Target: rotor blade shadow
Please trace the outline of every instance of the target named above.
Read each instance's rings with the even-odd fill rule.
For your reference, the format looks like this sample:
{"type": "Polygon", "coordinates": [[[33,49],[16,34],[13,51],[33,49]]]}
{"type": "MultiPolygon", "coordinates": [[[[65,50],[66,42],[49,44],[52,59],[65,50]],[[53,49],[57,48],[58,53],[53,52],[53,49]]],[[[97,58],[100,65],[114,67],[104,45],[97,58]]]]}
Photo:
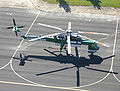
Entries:
{"type": "Polygon", "coordinates": [[[67,51],[66,46],[64,49],[66,53],[67,57],[69,55],[68,53],[68,49],[67,51]]]}
{"type": "Polygon", "coordinates": [[[70,67],[68,67],[56,70],[51,71],[38,74],[35,75],[38,76],[48,74],[57,72],[69,69],[76,67],[74,66],[70,67]]]}
{"type": "Polygon", "coordinates": [[[100,56],[96,55],[89,55],[89,58],[81,57],[79,57],[79,59],[75,56],[64,56],[60,57],[53,52],[50,51],[46,49],[43,49],[46,51],[54,55],[55,56],[47,56],[33,55],[29,55],[25,56],[25,58],[23,59],[28,60],[28,58],[29,58],[43,59],[44,60],[57,62],[67,64],[72,64],[77,67],[79,68],[82,67],[88,66],[92,64],[101,64],[103,61],[104,60],[114,57],[116,55],[108,56],[110,57],[101,58],[100,56]]]}
{"type": "Polygon", "coordinates": [[[83,67],[90,70],[91,70],[103,72],[108,73],[119,74],[116,72],[112,72],[104,70],[92,68],[88,67],[83,67]]]}
{"type": "Polygon", "coordinates": [[[80,79],[79,68],[77,67],[76,75],[77,77],[77,87],[81,86],[80,85],[80,79]]]}
{"type": "Polygon", "coordinates": [[[115,55],[111,55],[113,56],[109,56],[102,59],[104,60],[111,58],[116,56],[115,55]]]}
{"type": "Polygon", "coordinates": [[[57,56],[55,53],[50,51],[46,49],[43,49],[46,51],[55,56],[57,56]]]}
{"type": "MultiPolygon", "coordinates": [[[[23,59],[23,61],[27,61],[32,62],[32,60],[28,60],[27,58],[29,57],[27,57],[23,59]]],[[[19,57],[13,57],[13,59],[21,60],[20,59],[19,57]]]]}

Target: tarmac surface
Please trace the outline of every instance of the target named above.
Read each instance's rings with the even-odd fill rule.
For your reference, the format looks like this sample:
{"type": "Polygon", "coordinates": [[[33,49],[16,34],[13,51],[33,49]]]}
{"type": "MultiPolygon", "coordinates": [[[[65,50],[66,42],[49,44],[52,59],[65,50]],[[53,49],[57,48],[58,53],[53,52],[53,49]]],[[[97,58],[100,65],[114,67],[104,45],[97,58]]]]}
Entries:
{"type": "Polygon", "coordinates": [[[31,11],[26,9],[6,8],[0,8],[0,90],[3,91],[43,91],[41,90],[48,91],[68,91],[76,90],[83,91],[119,91],[120,87],[120,56],[119,58],[120,50],[120,45],[119,47],[120,41],[120,28],[119,24],[120,20],[116,18],[112,19],[89,18],[70,16],[71,15],[62,16],[55,14],[47,14],[36,11],[31,11]],[[60,47],[53,44],[55,43],[43,42],[40,41],[36,42],[28,42],[27,40],[23,40],[19,37],[16,37],[13,31],[5,29],[9,26],[13,26],[12,21],[13,17],[16,19],[17,25],[25,25],[25,28],[22,28],[20,31],[27,35],[37,35],[41,34],[43,35],[55,33],[60,32],[59,30],[41,26],[38,23],[46,24],[58,27],[66,30],[68,22],[72,22],[72,31],[75,32],[79,31],[96,32],[106,33],[110,35],[106,36],[92,35],[85,34],[89,37],[96,40],[104,43],[110,46],[109,48],[101,46],[99,51],[92,56],[87,52],[87,46],[82,46],[78,49],[80,58],[76,57],[75,48],[72,48],[72,56],[70,57],[66,56],[65,50],[63,50],[63,57],[56,57],[59,53],[57,49],[60,47]],[[20,63],[20,52],[29,58],[24,63],[20,63]]]}

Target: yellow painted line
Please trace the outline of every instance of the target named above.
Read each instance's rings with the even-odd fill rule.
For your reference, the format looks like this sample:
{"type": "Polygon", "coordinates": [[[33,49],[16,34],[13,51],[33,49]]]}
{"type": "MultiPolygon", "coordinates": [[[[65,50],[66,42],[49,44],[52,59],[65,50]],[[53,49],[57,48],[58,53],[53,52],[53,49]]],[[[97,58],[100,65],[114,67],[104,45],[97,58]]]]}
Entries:
{"type": "Polygon", "coordinates": [[[0,83],[9,84],[14,85],[18,85],[29,86],[42,87],[47,88],[60,89],[67,90],[80,91],[91,91],[89,90],[78,89],[74,89],[66,87],[59,87],[51,86],[41,85],[37,84],[39,85],[35,84],[31,84],[23,83],[14,82],[4,81],[0,81],[0,83]]]}
{"type": "Polygon", "coordinates": [[[97,81],[90,84],[85,85],[77,87],[72,87],[76,89],[77,88],[81,88],[91,86],[99,83],[106,79],[110,74],[109,72],[107,75],[100,80],[97,81]]]}
{"type": "MultiPolygon", "coordinates": [[[[14,82],[0,81],[0,83],[5,83],[12,84],[21,85],[34,86],[44,87],[49,88],[62,89],[66,90],[64,89],[68,90],[72,90],[83,91],[90,91],[88,90],[74,89],[75,88],[62,87],[52,86],[42,85],[29,80],[23,77],[17,73],[14,69],[12,64],[13,58],[16,54],[18,50],[22,44],[24,40],[25,39],[23,39],[18,46],[13,55],[11,59],[10,60],[10,65],[12,70],[17,76],[25,81],[29,82],[30,83],[32,84],[20,83],[14,82]]],[[[27,35],[31,29],[37,18],[38,18],[39,14],[38,14],[34,20],[30,27],[25,35],[27,35]]]]}

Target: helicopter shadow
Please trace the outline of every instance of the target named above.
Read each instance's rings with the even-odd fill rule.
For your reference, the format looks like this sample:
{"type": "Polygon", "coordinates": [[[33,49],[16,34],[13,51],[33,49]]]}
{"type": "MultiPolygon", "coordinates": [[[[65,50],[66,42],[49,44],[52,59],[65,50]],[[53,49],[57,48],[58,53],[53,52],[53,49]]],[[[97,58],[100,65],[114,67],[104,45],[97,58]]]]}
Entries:
{"type": "Polygon", "coordinates": [[[68,4],[65,0],[57,0],[55,1],[59,2],[59,6],[61,9],[61,7],[68,13],[69,12],[70,14],[71,10],[68,4]]]}
{"type": "MultiPolygon", "coordinates": [[[[60,56],[56,54],[54,54],[56,53],[48,50],[49,49],[44,49],[45,51],[50,53],[51,54],[55,56],[47,56],[33,55],[28,55],[23,57],[23,59],[21,56],[20,62],[21,65],[22,63],[21,62],[23,62],[24,64],[19,66],[24,66],[25,62],[27,59],[28,61],[28,58],[43,59],[43,60],[56,62],[62,64],[73,64],[74,66],[75,67],[80,68],[81,67],[90,66],[92,64],[100,64],[105,60],[116,56],[114,55],[113,55],[103,58],[97,55],[89,55],[89,58],[81,57],[73,56],[75,55],[70,56],[68,55],[66,56],[62,55],[64,56],[60,56]]],[[[78,55],[78,53],[75,54],[78,55]]],[[[66,54],[68,54],[67,52],[66,54]]],[[[32,61],[31,59],[30,61],[32,61]]]]}
{"type": "MultiPolygon", "coordinates": [[[[68,56],[59,56],[53,52],[46,49],[44,49],[45,51],[50,53],[51,54],[55,56],[48,56],[32,55],[28,55],[23,57],[25,58],[20,57],[23,58],[19,60],[21,60],[20,62],[20,66],[24,66],[25,62],[25,60],[28,60],[28,58],[43,59],[43,60],[57,62],[61,64],[73,64],[73,66],[71,67],[67,67],[54,70],[41,73],[36,74],[36,76],[39,76],[53,73],[58,72],[65,70],[71,69],[73,68],[77,68],[76,73],[77,84],[75,85],[80,86],[80,73],[79,75],[80,70],[79,68],[83,67],[89,70],[99,71],[100,72],[111,73],[111,72],[104,70],[93,68],[87,67],[91,64],[100,64],[105,60],[116,56],[114,55],[103,58],[99,57],[101,56],[95,55],[89,55],[89,58],[81,57],[76,57],[78,56],[78,52],[77,48],[75,48],[76,54],[76,56],[71,55],[73,56],[66,55],[68,56]]],[[[114,74],[118,74],[117,72],[113,72],[114,74]]],[[[68,54],[67,52],[66,50],[66,54],[68,54]]]]}

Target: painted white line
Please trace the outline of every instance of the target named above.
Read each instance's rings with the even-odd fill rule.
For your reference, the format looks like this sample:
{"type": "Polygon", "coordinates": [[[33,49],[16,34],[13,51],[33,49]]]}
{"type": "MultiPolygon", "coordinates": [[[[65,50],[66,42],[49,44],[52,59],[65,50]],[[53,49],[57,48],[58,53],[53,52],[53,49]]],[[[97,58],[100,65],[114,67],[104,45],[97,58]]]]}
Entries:
{"type": "MultiPolygon", "coordinates": [[[[118,31],[118,26],[119,22],[117,18],[116,29],[115,37],[114,48],[113,55],[115,55],[116,44],[118,31]]],[[[114,61],[114,56],[112,59],[112,66],[110,71],[113,72],[114,72],[113,69],[114,63],[113,65],[114,61]]],[[[115,74],[113,74],[114,78],[120,83],[120,78],[119,80],[115,74]]]]}
{"type": "Polygon", "coordinates": [[[7,64],[0,68],[0,70],[4,69],[6,67],[10,64],[10,60],[7,64]]]}
{"type": "MultiPolygon", "coordinates": [[[[14,57],[22,44],[24,40],[25,39],[23,39],[18,46],[15,51],[14,54],[13,54],[11,59],[10,60],[10,65],[13,72],[19,77],[24,80],[33,84],[38,84],[36,83],[31,81],[19,75],[14,69],[12,63],[14,57]]],[[[28,30],[25,35],[26,36],[28,34],[32,27],[38,17],[40,13],[38,13],[38,14],[35,18],[28,30]]]]}
{"type": "Polygon", "coordinates": [[[49,25],[41,23],[38,23],[39,25],[51,28],[56,29],[62,31],[66,31],[62,29],[61,28],[49,25]]]}
{"type": "MultiPolygon", "coordinates": [[[[16,73],[12,65],[13,58],[17,52],[24,40],[24,39],[21,42],[14,53],[10,61],[10,66],[11,66],[11,68],[15,74],[21,78],[26,81],[32,83],[31,86],[33,85],[33,86],[48,87],[48,88],[67,89],[67,90],[77,90],[73,88],[67,88],[67,87],[46,86],[46,85],[41,85],[42,84],[35,83],[31,81],[22,77],[23,77],[16,73]]],[[[22,84],[22,83],[16,83],[16,82],[5,82],[5,81],[2,82],[1,80],[0,83],[19,84],[19,85],[28,85],[28,84],[26,84],[24,83],[22,84]]],[[[91,85],[97,84],[97,83],[101,82],[103,80],[109,76],[110,73],[109,73],[102,79],[96,82],[91,84],[91,85]]],[[[29,30],[27,31],[26,36],[29,32],[37,18],[33,22],[30,28],[29,28],[29,30]]],[[[90,84],[89,85],[85,85],[80,87],[86,87],[86,86],[90,86],[90,84]]],[[[82,90],[82,91],[86,91],[86,90],[82,90]]],[[[77,89],[78,91],[79,89],[77,89]]],[[[38,15],[39,16],[39,15],[38,15]]],[[[30,84],[29,85],[30,85],[30,84]]]]}
{"type": "Polygon", "coordinates": [[[77,87],[73,87],[74,89],[79,88],[81,88],[91,86],[99,83],[106,79],[110,74],[109,72],[106,76],[99,80],[90,84],[85,85],[77,87]]]}
{"type": "MultiPolygon", "coordinates": [[[[107,75],[100,80],[90,84],[77,87],[72,87],[75,88],[81,88],[91,86],[99,83],[106,79],[106,78],[111,74],[109,73],[107,75]]],[[[116,42],[117,38],[118,26],[118,18],[117,20],[116,28],[115,35],[114,43],[113,50],[113,54],[111,55],[115,55],[116,42]]],[[[114,61],[114,57],[112,57],[112,60],[109,72],[110,72],[112,72],[113,74],[113,65],[114,61]]],[[[120,81],[116,76],[115,74],[112,75],[116,78],[116,79],[119,83],[120,81]]]]}
{"type": "Polygon", "coordinates": [[[113,74],[114,78],[120,83],[120,78],[119,80],[115,74],[113,74]]]}
{"type": "MultiPolygon", "coordinates": [[[[17,73],[14,69],[12,64],[13,60],[13,58],[16,54],[22,44],[24,40],[25,39],[23,39],[18,46],[13,55],[11,59],[10,60],[10,65],[12,70],[17,76],[25,81],[29,82],[30,83],[32,84],[21,83],[11,82],[4,81],[0,81],[0,83],[4,83],[13,84],[23,85],[32,86],[36,86],[49,88],[62,89],[67,90],[71,90],[84,91],[90,91],[88,90],[74,89],[75,88],[66,87],[62,87],[52,86],[42,85],[29,80],[23,77],[17,73]]],[[[37,18],[38,18],[39,14],[38,14],[34,20],[30,27],[25,35],[27,35],[31,29],[37,18]]]]}
{"type": "MultiPolygon", "coordinates": [[[[116,43],[117,39],[118,27],[118,18],[117,20],[116,27],[115,36],[113,49],[113,54],[111,55],[115,55],[116,43]]],[[[112,57],[111,68],[110,67],[110,72],[113,72],[114,58],[115,57],[112,57]]]]}

